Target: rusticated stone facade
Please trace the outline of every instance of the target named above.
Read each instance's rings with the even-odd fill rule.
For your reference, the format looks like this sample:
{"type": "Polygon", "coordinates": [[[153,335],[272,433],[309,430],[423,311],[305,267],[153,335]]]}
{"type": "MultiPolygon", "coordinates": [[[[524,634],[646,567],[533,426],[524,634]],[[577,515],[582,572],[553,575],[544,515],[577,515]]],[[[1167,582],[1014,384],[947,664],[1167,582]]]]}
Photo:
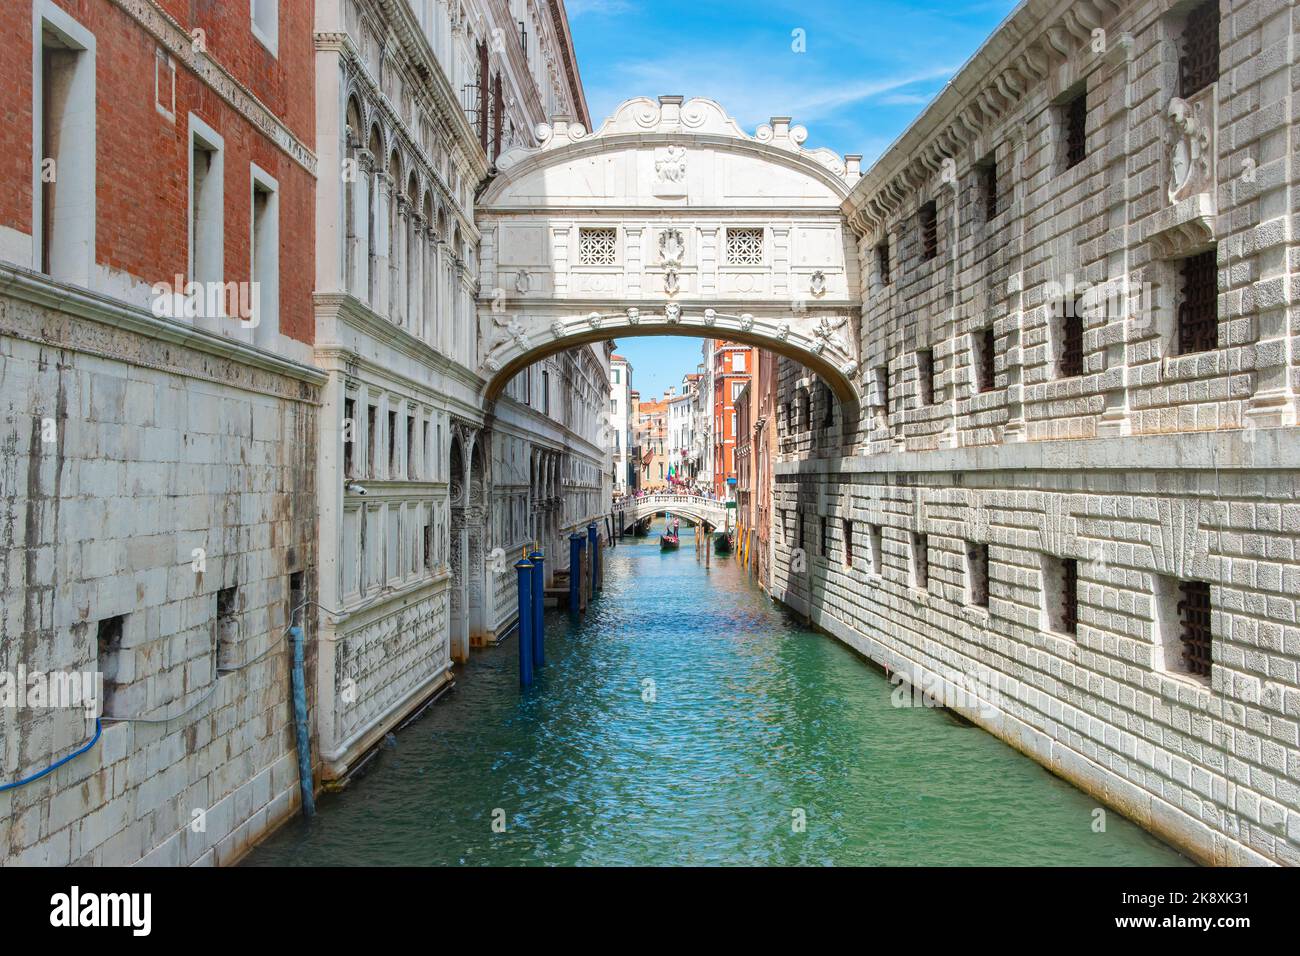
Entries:
{"type": "Polygon", "coordinates": [[[859,235],[863,278],[861,455],[844,459],[823,450],[827,421],[797,369],[783,360],[781,442],[774,537],[776,595],[890,670],[987,688],[970,718],[1204,862],[1300,864],[1300,645],[1295,599],[1300,585],[1294,279],[1296,41],[1300,12],[1294,3],[1030,2],[1022,6],[855,188],[843,209],[859,235]]]}

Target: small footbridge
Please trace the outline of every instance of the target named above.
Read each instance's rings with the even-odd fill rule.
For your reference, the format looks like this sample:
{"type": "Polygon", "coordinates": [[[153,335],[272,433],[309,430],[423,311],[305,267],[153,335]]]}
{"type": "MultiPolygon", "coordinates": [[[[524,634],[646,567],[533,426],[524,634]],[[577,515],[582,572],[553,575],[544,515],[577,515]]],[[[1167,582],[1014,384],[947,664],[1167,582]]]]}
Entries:
{"type": "Polygon", "coordinates": [[[668,513],[697,525],[703,523],[714,529],[722,527],[726,520],[726,502],[695,494],[665,492],[638,496],[627,496],[614,500],[612,509],[615,520],[624,532],[645,518],[668,513]]]}

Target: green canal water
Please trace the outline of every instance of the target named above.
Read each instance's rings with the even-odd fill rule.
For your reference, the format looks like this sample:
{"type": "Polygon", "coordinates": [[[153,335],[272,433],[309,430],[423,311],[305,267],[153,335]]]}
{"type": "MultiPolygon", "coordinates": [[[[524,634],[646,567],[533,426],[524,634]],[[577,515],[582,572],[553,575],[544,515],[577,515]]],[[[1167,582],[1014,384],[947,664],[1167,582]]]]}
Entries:
{"type": "Polygon", "coordinates": [[[341,793],[320,796],[316,819],[288,823],[248,856],[248,865],[752,864],[757,865],[1190,865],[1188,860],[1115,813],[1106,812],[1104,833],[1094,832],[1095,801],[984,732],[937,708],[892,706],[889,679],[833,639],[805,629],[748,581],[731,558],[715,559],[708,570],[696,562],[691,535],[683,526],[681,550],[661,554],[656,537],[631,539],[606,553],[605,588],[579,624],[562,611],[547,613],[547,665],[530,693],[518,692],[516,640],[475,655],[451,692],[388,742],[364,774],[341,793]]]}

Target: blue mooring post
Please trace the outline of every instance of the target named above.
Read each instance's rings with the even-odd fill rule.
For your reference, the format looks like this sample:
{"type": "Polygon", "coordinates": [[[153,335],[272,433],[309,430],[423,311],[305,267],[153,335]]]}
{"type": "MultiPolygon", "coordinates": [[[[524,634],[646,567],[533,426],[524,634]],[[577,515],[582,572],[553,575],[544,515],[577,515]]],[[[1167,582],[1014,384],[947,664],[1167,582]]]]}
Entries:
{"type": "Polygon", "coordinates": [[[533,566],[529,561],[520,559],[515,565],[518,575],[519,633],[518,631],[520,688],[528,688],[533,682],[533,635],[534,613],[532,597],[532,586],[533,566]]]}
{"type": "Polygon", "coordinates": [[[314,798],[314,782],[310,757],[310,739],[304,665],[304,631],[302,626],[294,624],[290,629],[293,646],[291,680],[295,722],[296,745],[299,766],[302,809],[305,816],[311,817],[315,815],[314,798]]]}
{"type": "Polygon", "coordinates": [[[598,530],[595,522],[588,524],[588,542],[590,549],[591,582],[590,589],[590,596],[594,599],[597,593],[599,568],[598,530]]]}
{"type": "Polygon", "coordinates": [[[581,534],[575,532],[570,535],[569,610],[574,613],[580,612],[581,560],[581,549],[584,538],[581,534]]]}
{"type": "Polygon", "coordinates": [[[534,639],[533,652],[533,662],[535,671],[539,671],[545,665],[544,636],[544,603],[545,599],[544,554],[540,549],[531,553],[529,559],[533,565],[533,608],[534,616],[533,635],[534,639]]]}

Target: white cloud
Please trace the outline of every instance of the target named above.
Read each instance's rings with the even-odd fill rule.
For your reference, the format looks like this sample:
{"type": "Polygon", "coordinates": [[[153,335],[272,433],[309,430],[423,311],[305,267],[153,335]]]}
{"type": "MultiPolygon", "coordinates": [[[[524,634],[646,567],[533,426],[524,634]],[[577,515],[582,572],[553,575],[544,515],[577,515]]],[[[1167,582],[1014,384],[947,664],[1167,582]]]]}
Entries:
{"type": "Polygon", "coordinates": [[[738,63],[732,57],[716,55],[709,57],[683,57],[623,62],[609,73],[618,78],[618,89],[587,89],[592,111],[603,119],[622,101],[632,95],[680,94],[715,99],[749,131],[774,115],[789,115],[800,125],[830,118],[846,108],[873,100],[926,103],[930,96],[900,92],[913,85],[949,78],[955,71],[955,66],[945,65],[892,76],[840,84],[822,75],[802,75],[798,72],[770,70],[758,77],[752,71],[752,62],[738,63]]]}

